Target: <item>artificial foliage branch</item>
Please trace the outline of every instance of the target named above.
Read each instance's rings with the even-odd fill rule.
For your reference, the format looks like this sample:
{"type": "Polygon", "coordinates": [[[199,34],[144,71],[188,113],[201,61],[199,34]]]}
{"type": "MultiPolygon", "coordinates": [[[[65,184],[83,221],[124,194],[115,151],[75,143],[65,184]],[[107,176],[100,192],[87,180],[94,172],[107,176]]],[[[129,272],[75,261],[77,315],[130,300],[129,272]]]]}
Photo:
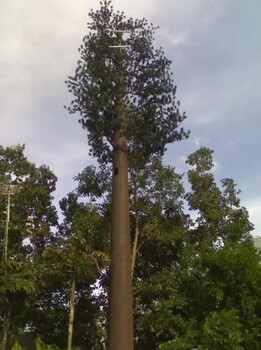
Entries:
{"type": "Polygon", "coordinates": [[[176,101],[176,86],[172,78],[171,61],[166,58],[162,49],[155,49],[153,45],[154,36],[156,28],[145,19],[139,20],[131,18],[127,19],[124,13],[115,12],[110,1],[102,1],[100,9],[96,11],[92,10],[89,14],[91,21],[88,25],[89,33],[84,37],[83,42],[79,49],[80,58],[74,75],[68,78],[67,83],[69,90],[75,97],[68,108],[70,113],[80,112],[80,124],[88,133],[88,141],[91,148],[91,154],[98,158],[100,162],[107,162],[112,160],[113,139],[115,131],[120,128],[118,115],[119,101],[120,96],[124,96],[125,108],[127,112],[127,135],[129,152],[130,156],[139,155],[141,159],[148,160],[152,154],[162,155],[167,144],[187,138],[189,133],[184,131],[180,124],[187,116],[179,110],[179,101],[176,101]],[[124,48],[114,48],[121,44],[124,48]],[[123,79],[118,79],[121,71],[123,79]]]}

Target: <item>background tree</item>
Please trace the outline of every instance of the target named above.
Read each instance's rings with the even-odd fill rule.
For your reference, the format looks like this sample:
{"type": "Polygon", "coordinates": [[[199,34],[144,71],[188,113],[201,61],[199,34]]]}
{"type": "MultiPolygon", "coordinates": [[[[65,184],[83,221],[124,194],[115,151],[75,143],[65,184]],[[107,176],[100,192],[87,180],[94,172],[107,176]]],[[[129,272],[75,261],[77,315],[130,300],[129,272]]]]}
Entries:
{"type": "Polygon", "coordinates": [[[208,241],[208,245],[213,247],[217,244],[228,239],[236,242],[242,239],[250,237],[250,232],[253,228],[252,224],[249,222],[247,210],[240,206],[240,201],[238,196],[241,192],[237,189],[233,179],[226,178],[221,180],[221,189],[216,183],[213,175],[210,171],[214,166],[212,155],[213,151],[204,147],[188,156],[187,163],[194,168],[188,171],[188,179],[191,185],[192,191],[186,195],[190,209],[198,213],[195,224],[195,240],[199,241],[202,239],[201,243],[208,241]]]}
{"type": "MultiPolygon", "coordinates": [[[[131,215],[133,248],[132,251],[132,265],[134,274],[136,258],[139,254],[139,247],[153,239],[151,227],[155,227],[161,223],[171,225],[175,222],[178,224],[176,228],[177,230],[180,223],[184,224],[185,217],[183,213],[183,203],[184,189],[181,182],[182,176],[178,175],[173,167],[164,165],[161,157],[155,155],[143,170],[135,167],[130,167],[130,175],[129,173],[130,182],[129,186],[131,215]]],[[[148,247],[144,249],[142,254],[149,250],[148,247]]],[[[156,234],[155,239],[160,238],[156,234]]],[[[137,266],[140,264],[138,260],[137,266]]]]}
{"type": "Polygon", "coordinates": [[[188,178],[191,185],[191,191],[186,195],[190,209],[197,213],[197,217],[190,223],[186,245],[186,253],[182,256],[180,268],[177,272],[178,293],[186,303],[180,308],[179,313],[185,328],[177,328],[174,338],[160,345],[159,349],[189,349],[193,348],[204,349],[258,349],[260,340],[260,287],[261,278],[260,257],[254,247],[250,232],[252,228],[246,209],[240,206],[238,192],[232,179],[221,179],[221,186],[218,186],[211,171],[214,165],[212,156],[213,152],[206,148],[202,148],[189,156],[187,162],[194,168],[188,171],[188,178]]]}
{"type": "MultiPolygon", "coordinates": [[[[37,302],[35,313],[38,314],[35,325],[37,330],[43,337],[46,342],[55,343],[64,348],[66,344],[68,350],[72,349],[73,338],[75,345],[80,345],[86,348],[100,349],[100,345],[96,343],[98,330],[101,326],[96,318],[99,318],[99,309],[95,306],[93,294],[94,284],[99,277],[103,268],[108,262],[108,255],[103,244],[104,240],[99,240],[104,231],[100,215],[95,204],[79,202],[76,193],[69,193],[67,197],[62,199],[60,203],[64,219],[52,243],[45,248],[42,255],[43,272],[42,276],[46,286],[43,286],[42,298],[37,302]],[[84,316],[88,315],[88,310],[91,311],[91,316],[81,320],[86,326],[89,321],[89,327],[85,327],[86,334],[81,334],[80,329],[76,330],[76,336],[73,336],[74,332],[74,324],[78,317],[78,312],[83,305],[86,308],[84,316]],[[60,314],[61,320],[68,325],[67,336],[67,345],[65,339],[65,328],[55,316],[53,320],[48,320],[50,307],[50,300],[48,296],[54,301],[52,303],[59,314],[59,308],[61,309],[60,314]],[[44,320],[54,325],[58,321],[58,326],[57,333],[53,332],[53,328],[47,329],[44,320]]],[[[80,328],[80,321],[77,326],[80,328]]]]}
{"type": "MultiPolygon", "coordinates": [[[[49,168],[45,166],[36,167],[36,165],[28,161],[24,154],[24,144],[5,148],[0,146],[0,181],[3,185],[11,181],[12,185],[19,186],[19,190],[12,196],[10,206],[10,221],[8,227],[8,234],[7,257],[5,262],[2,257],[0,265],[1,271],[1,278],[0,289],[2,341],[2,349],[5,350],[7,337],[7,334],[14,333],[21,327],[25,326],[26,322],[25,316],[37,287],[36,279],[37,273],[37,252],[41,250],[47,241],[51,239],[51,227],[57,225],[57,216],[55,208],[52,205],[52,193],[55,189],[56,178],[49,168]]],[[[6,208],[6,197],[1,194],[0,207],[1,242],[3,247],[5,241],[3,224],[7,221],[5,215],[6,208]]]]}
{"type": "MultiPolygon", "coordinates": [[[[183,206],[184,196],[184,189],[181,181],[182,177],[176,173],[174,167],[162,165],[162,158],[155,157],[143,171],[137,171],[131,178],[131,198],[133,203],[132,210],[132,229],[135,237],[137,232],[137,222],[139,234],[137,248],[132,251],[137,255],[133,278],[134,288],[135,324],[136,349],[155,349],[157,345],[169,337],[174,333],[173,324],[168,317],[171,311],[173,322],[176,317],[175,312],[175,306],[177,310],[183,302],[177,291],[178,280],[176,278],[174,271],[179,268],[179,261],[184,252],[188,222],[183,206]],[[166,304],[167,297],[169,298],[166,304]]],[[[136,239],[134,238],[134,248],[136,239]]]]}

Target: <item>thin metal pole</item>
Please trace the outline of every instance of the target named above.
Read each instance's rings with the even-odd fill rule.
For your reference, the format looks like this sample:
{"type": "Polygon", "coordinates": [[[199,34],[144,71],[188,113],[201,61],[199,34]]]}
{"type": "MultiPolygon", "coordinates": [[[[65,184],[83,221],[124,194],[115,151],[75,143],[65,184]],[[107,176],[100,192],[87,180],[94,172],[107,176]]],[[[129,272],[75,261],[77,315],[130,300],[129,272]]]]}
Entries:
{"type": "MultiPolygon", "coordinates": [[[[4,265],[4,274],[5,276],[7,272],[6,270],[7,266],[8,250],[8,239],[9,229],[10,215],[11,195],[15,193],[16,187],[19,189],[19,186],[15,185],[12,185],[9,181],[9,183],[0,185],[0,191],[3,195],[7,195],[6,219],[6,223],[5,228],[3,253],[4,265]]],[[[2,350],[6,350],[8,334],[8,332],[10,325],[11,309],[9,304],[8,311],[3,313],[3,324],[1,348],[2,350]]]]}
{"type": "Polygon", "coordinates": [[[3,196],[7,196],[6,215],[6,220],[4,237],[3,242],[3,259],[6,263],[8,256],[8,243],[9,229],[10,217],[11,195],[15,194],[20,187],[20,185],[16,184],[12,184],[10,180],[8,182],[0,184],[0,192],[3,196]]]}
{"type": "Polygon", "coordinates": [[[10,207],[11,189],[9,184],[7,194],[7,212],[6,219],[5,236],[4,253],[4,259],[5,263],[7,261],[8,253],[8,234],[9,230],[10,214],[10,207]]]}

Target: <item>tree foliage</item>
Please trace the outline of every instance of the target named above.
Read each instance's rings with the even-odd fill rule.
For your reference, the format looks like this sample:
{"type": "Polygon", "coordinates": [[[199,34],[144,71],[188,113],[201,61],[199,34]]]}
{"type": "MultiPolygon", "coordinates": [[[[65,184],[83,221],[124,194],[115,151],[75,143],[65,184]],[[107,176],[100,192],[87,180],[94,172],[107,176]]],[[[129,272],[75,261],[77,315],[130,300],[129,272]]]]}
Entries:
{"type": "MultiPolygon", "coordinates": [[[[239,193],[232,179],[222,179],[220,187],[216,182],[212,170],[214,166],[213,157],[213,151],[206,148],[202,148],[189,156],[187,162],[193,168],[188,171],[188,179],[191,185],[191,191],[186,194],[188,203],[196,218],[191,220],[185,243],[186,248],[178,266],[174,271],[175,285],[178,297],[186,303],[175,311],[171,308],[170,313],[175,319],[179,314],[180,324],[173,323],[173,339],[165,342],[160,345],[159,349],[189,349],[193,348],[204,349],[258,349],[260,340],[260,284],[261,280],[260,257],[253,245],[253,241],[250,233],[253,227],[248,218],[247,210],[241,206],[238,195],[239,193]]],[[[170,324],[165,334],[171,329],[170,324]]]]}
{"type": "Polygon", "coordinates": [[[74,76],[69,77],[67,83],[69,90],[75,97],[68,109],[70,113],[79,112],[81,116],[80,123],[88,132],[88,141],[91,147],[91,153],[102,162],[111,160],[114,134],[119,127],[117,118],[119,105],[119,96],[123,95],[126,108],[128,114],[127,133],[129,152],[135,159],[134,154],[147,158],[152,154],[163,154],[166,144],[182,139],[189,135],[179,125],[185,119],[185,115],[179,112],[179,103],[175,99],[176,88],[174,84],[170,70],[171,61],[166,58],[162,49],[155,49],[153,45],[154,35],[156,28],[144,19],[140,20],[127,19],[124,13],[115,12],[109,0],[101,1],[101,8],[96,11],[92,10],[89,14],[91,21],[88,25],[89,33],[84,37],[83,42],[79,49],[80,56],[74,76]],[[112,46],[125,45],[125,49],[118,49],[112,46]]]}
{"type": "MultiPolygon", "coordinates": [[[[213,151],[203,147],[188,157],[189,170],[187,174],[191,189],[186,192],[183,186],[183,177],[176,173],[173,167],[164,165],[160,157],[153,157],[144,169],[129,167],[129,185],[132,245],[134,242],[138,223],[138,237],[135,264],[133,276],[134,310],[136,349],[206,349],[213,348],[258,349],[260,320],[260,257],[254,247],[250,233],[253,227],[248,218],[247,210],[240,205],[239,196],[240,192],[232,179],[226,178],[217,183],[214,176],[213,151]],[[189,213],[185,208],[190,208],[189,213]]],[[[76,177],[80,181],[79,191],[98,203],[103,213],[108,212],[111,204],[107,195],[109,178],[105,176],[102,169],[87,168],[76,177]],[[98,195],[95,188],[99,188],[98,195]]],[[[104,309],[104,298],[100,298],[104,309]]],[[[110,214],[107,217],[110,223],[110,214]]]]}
{"type": "Polygon", "coordinates": [[[55,343],[62,347],[66,346],[67,335],[68,337],[67,349],[72,349],[72,344],[93,347],[99,339],[99,325],[95,319],[99,317],[100,311],[92,294],[94,289],[94,284],[99,277],[103,269],[108,263],[108,254],[104,245],[104,239],[100,240],[104,233],[101,217],[95,204],[91,203],[84,203],[80,202],[76,193],[71,192],[59,202],[64,218],[51,244],[46,247],[42,254],[41,260],[43,268],[41,276],[43,283],[42,291],[35,306],[33,314],[35,328],[42,336],[47,343],[55,343]],[[53,313],[50,312],[50,300],[52,305],[53,313]],[[63,324],[67,325],[68,329],[68,335],[65,328],[63,324]],[[88,316],[88,311],[91,312],[92,317],[88,316]],[[85,305],[82,310],[81,304],[85,305]],[[77,324],[77,328],[73,326],[77,324]]]}
{"type": "MultiPolygon", "coordinates": [[[[52,193],[55,189],[56,177],[46,165],[38,167],[34,164],[28,161],[24,153],[25,145],[18,145],[5,148],[0,146],[0,172],[1,192],[0,205],[1,245],[6,247],[6,252],[5,256],[1,256],[0,268],[1,268],[0,294],[2,337],[10,331],[15,332],[24,325],[25,320],[25,316],[36,293],[38,288],[37,281],[38,268],[37,261],[37,253],[41,251],[52,236],[51,230],[57,223],[57,214],[55,209],[52,204],[52,193]],[[8,194],[5,189],[11,186],[12,192],[9,205],[7,200],[8,194]],[[10,210],[10,218],[8,223],[7,211],[10,210]]],[[[6,347],[3,343],[1,347],[6,347]]]]}
{"type": "MultiPolygon", "coordinates": [[[[261,325],[260,308],[260,255],[254,247],[250,233],[252,228],[247,211],[240,203],[239,197],[240,193],[232,179],[226,178],[217,183],[213,171],[213,152],[205,147],[188,156],[188,180],[192,188],[186,192],[183,185],[184,177],[177,174],[173,167],[164,165],[160,157],[152,157],[144,169],[133,166],[129,168],[129,186],[132,248],[138,231],[136,250],[132,251],[135,261],[133,275],[134,310],[136,349],[165,349],[189,350],[193,348],[202,349],[242,349],[259,350],[261,325]]],[[[11,322],[9,332],[15,334],[26,325],[40,335],[44,342],[62,348],[66,346],[68,326],[69,292],[74,276],[76,281],[75,296],[75,310],[73,344],[82,348],[103,349],[107,308],[108,250],[111,215],[110,172],[107,167],[87,167],[75,178],[77,182],[76,189],[59,203],[65,219],[54,229],[50,227],[56,223],[56,213],[52,205],[52,191],[55,185],[55,177],[46,166],[37,168],[24,157],[24,145],[16,148],[1,149],[1,178],[3,182],[11,176],[12,182],[21,184],[21,189],[11,197],[10,239],[8,247],[8,260],[5,266],[7,275],[1,260],[2,273],[0,286],[1,318],[11,308],[11,322]],[[32,243],[28,245],[21,244],[27,236],[32,243]],[[28,220],[28,213],[36,213],[28,220]],[[99,286],[99,292],[92,293],[99,286]]],[[[1,218],[5,222],[6,196],[1,196],[1,218]]]]}

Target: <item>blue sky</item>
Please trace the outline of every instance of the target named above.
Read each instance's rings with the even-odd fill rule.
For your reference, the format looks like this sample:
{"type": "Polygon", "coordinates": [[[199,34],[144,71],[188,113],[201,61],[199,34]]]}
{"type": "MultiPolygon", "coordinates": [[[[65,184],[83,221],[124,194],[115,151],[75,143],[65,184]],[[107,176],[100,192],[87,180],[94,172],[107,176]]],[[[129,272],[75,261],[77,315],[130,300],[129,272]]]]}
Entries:
{"type": "MultiPolygon", "coordinates": [[[[261,234],[261,164],[260,160],[261,140],[260,134],[261,123],[261,0],[146,0],[140,1],[114,0],[115,9],[124,10],[126,15],[138,18],[145,17],[160,27],[156,34],[156,46],[163,46],[166,56],[173,61],[172,69],[178,89],[177,96],[188,117],[184,126],[192,131],[189,140],[171,146],[165,157],[165,161],[175,166],[181,172],[187,170],[183,160],[200,146],[206,146],[215,150],[215,174],[217,178],[232,177],[242,191],[240,196],[242,204],[249,210],[251,220],[256,226],[254,234],[261,234]]],[[[47,163],[58,177],[56,199],[59,199],[74,188],[72,177],[94,161],[89,157],[86,135],[77,122],[77,116],[70,116],[63,108],[71,99],[64,82],[69,75],[73,74],[78,58],[78,48],[87,29],[86,25],[90,8],[99,8],[99,1],[95,0],[10,0],[1,2],[0,25],[0,101],[1,105],[0,128],[0,143],[5,146],[20,143],[26,143],[26,154],[30,160],[38,164],[47,163]]]]}

